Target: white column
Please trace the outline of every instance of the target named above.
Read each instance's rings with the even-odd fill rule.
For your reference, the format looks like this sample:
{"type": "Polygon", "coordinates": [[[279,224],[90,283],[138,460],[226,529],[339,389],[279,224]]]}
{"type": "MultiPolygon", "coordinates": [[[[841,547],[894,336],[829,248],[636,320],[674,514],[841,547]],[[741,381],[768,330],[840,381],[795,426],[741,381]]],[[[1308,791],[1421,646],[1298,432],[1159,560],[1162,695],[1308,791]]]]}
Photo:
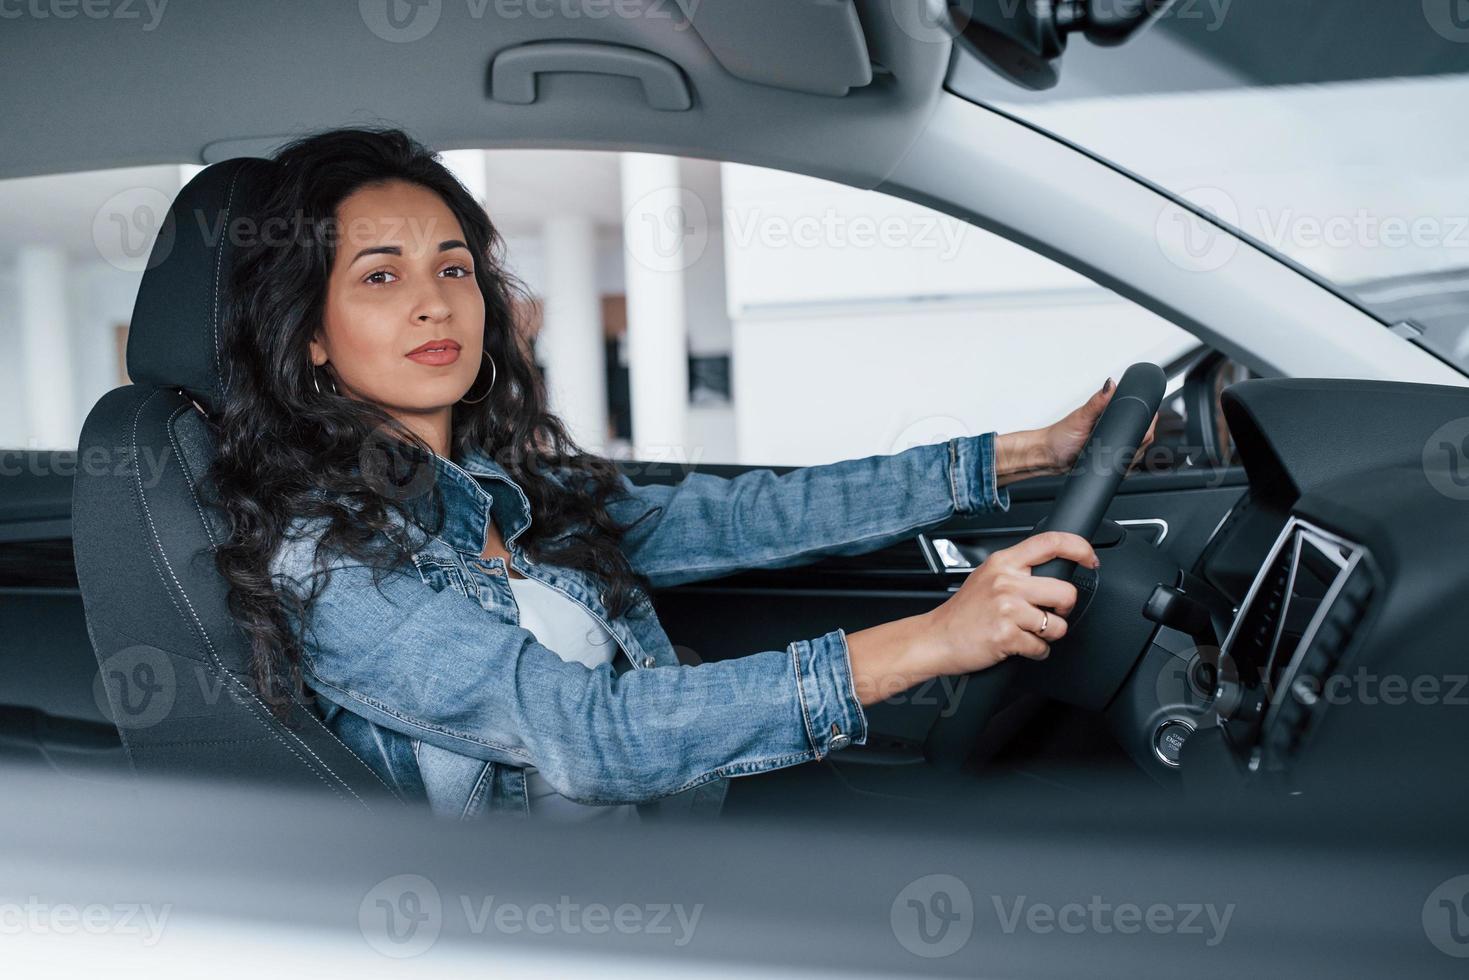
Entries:
{"type": "Polygon", "coordinates": [[[675,157],[625,152],[621,157],[621,169],[628,327],[627,349],[629,362],[632,432],[635,459],[683,461],[686,457],[688,390],[686,310],[684,300],[684,272],[697,258],[707,237],[707,221],[700,221],[704,203],[681,187],[678,163],[675,157]]]}
{"type": "Polygon", "coordinates": [[[22,397],[28,438],[37,448],[71,448],[76,446],[81,422],[76,416],[74,389],[72,337],[66,303],[67,259],[61,249],[42,246],[24,246],[19,249],[16,268],[17,281],[22,397]]]}
{"type": "Polygon", "coordinates": [[[439,151],[438,155],[441,161],[480,204],[485,205],[488,193],[488,177],[485,151],[481,149],[439,151]]]}
{"type": "Polygon", "coordinates": [[[547,374],[552,410],[559,415],[576,441],[590,451],[603,452],[608,440],[608,421],[603,328],[597,283],[595,225],[588,215],[570,215],[547,218],[542,229],[545,283],[542,326],[537,342],[537,352],[547,374]]]}

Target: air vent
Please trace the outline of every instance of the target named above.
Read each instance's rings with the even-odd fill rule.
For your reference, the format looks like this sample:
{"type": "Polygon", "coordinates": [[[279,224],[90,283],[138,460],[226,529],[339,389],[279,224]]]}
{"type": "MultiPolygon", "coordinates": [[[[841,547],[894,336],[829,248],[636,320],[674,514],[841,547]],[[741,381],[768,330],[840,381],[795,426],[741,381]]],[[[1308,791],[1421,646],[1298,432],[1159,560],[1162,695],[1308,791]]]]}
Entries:
{"type": "Polygon", "coordinates": [[[1293,516],[1280,534],[1255,579],[1222,648],[1219,700],[1225,731],[1236,750],[1258,762],[1263,755],[1276,760],[1297,748],[1319,705],[1319,696],[1355,629],[1372,588],[1363,548],[1293,516]]]}
{"type": "Polygon", "coordinates": [[[1363,618],[1373,590],[1371,578],[1366,568],[1358,564],[1347,574],[1336,595],[1322,613],[1312,635],[1305,641],[1266,722],[1263,746],[1267,760],[1278,763],[1297,752],[1328,705],[1329,699],[1325,695],[1332,677],[1337,673],[1351,640],[1363,618]]]}

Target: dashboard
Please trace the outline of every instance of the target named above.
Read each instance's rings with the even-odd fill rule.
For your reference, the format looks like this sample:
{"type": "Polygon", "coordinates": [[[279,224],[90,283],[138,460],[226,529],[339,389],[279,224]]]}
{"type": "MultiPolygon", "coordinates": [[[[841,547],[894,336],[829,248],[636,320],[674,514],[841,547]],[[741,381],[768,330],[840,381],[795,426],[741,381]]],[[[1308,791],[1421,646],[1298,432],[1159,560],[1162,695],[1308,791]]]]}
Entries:
{"type": "Polygon", "coordinates": [[[1469,478],[1459,470],[1469,449],[1469,389],[1376,382],[1293,380],[1243,381],[1224,392],[1224,411],[1249,479],[1249,490],[1217,529],[1189,576],[1214,599],[1214,647],[1201,643],[1194,673],[1211,681],[1177,721],[1190,727],[1176,762],[1187,782],[1191,770],[1214,779],[1267,780],[1295,793],[1342,778],[1377,780],[1383,785],[1422,786],[1466,770],[1461,750],[1469,744],[1469,491],[1469,478]]]}

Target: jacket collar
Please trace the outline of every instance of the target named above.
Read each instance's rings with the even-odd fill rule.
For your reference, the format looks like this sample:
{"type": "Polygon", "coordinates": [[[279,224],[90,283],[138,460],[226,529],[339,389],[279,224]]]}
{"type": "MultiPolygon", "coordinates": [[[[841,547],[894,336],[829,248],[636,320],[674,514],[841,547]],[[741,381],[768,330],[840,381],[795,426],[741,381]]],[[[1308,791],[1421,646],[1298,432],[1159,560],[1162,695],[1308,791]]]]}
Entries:
{"type": "Polygon", "coordinates": [[[456,550],[477,557],[482,553],[492,512],[507,545],[514,541],[531,523],[530,504],[523,491],[497,462],[479,450],[468,450],[456,461],[435,454],[436,480],[444,505],[444,525],[439,537],[456,550]]]}

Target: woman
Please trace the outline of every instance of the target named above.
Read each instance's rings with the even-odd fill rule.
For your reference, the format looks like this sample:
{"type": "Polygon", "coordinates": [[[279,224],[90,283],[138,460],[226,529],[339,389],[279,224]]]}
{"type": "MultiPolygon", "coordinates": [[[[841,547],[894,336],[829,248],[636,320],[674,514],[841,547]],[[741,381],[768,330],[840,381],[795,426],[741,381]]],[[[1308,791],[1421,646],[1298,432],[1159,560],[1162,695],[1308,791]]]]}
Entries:
{"type": "Polygon", "coordinates": [[[864,706],[935,677],[983,670],[1013,655],[1042,659],[1064,632],[1077,592],[1069,583],[1030,576],[1030,568],[1058,556],[1096,567],[1090,544],[1075,535],[1043,534],[993,556],[932,612],[847,634],[842,630],[721,663],[681,666],[649,603],[648,588],[873,550],[961,514],[1008,507],[1007,482],[1069,467],[1110,395],[1111,381],[1084,406],[1047,430],[971,437],[776,475],[758,470],[731,480],[695,474],[677,486],[635,487],[607,461],[581,452],[548,410],[530,354],[512,327],[513,280],[503,266],[503,243],[482,209],[431,154],[399,131],[341,130],[300,139],[276,155],[281,177],[263,205],[260,227],[292,232],[261,236],[236,262],[228,335],[231,367],[213,476],[234,533],[218,554],[235,617],[251,639],[256,687],[276,704],[304,684],[319,696],[326,723],[397,791],[457,815],[524,810],[573,818],[634,816],[632,805],[667,797],[718,806],[727,778],[797,764],[866,740],[864,706]]]}

